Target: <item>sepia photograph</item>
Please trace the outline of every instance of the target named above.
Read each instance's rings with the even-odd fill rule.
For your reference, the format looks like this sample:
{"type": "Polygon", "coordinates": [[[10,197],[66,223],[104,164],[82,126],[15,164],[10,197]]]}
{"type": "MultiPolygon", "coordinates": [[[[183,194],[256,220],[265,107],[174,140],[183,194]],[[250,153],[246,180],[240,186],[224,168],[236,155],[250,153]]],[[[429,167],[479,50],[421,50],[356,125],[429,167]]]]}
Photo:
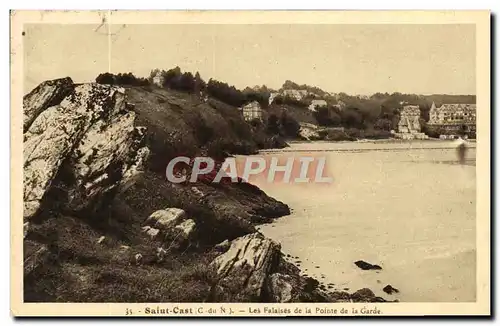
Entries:
{"type": "Polygon", "coordinates": [[[151,316],[304,316],[444,314],[490,314],[490,36],[489,11],[369,12],[161,12],[108,11],[62,12],[12,11],[11,15],[12,101],[11,113],[12,147],[12,297],[20,314],[151,316]],[[61,309],[60,303],[73,304],[61,309]]]}

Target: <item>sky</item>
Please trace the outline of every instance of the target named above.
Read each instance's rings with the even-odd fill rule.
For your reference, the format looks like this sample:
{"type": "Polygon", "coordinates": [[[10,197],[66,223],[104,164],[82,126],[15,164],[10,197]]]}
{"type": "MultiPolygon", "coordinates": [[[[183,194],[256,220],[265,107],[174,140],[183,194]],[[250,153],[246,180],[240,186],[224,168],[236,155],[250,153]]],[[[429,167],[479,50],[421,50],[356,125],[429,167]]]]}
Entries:
{"type": "Polygon", "coordinates": [[[161,25],[79,25],[33,24],[24,27],[24,56],[25,94],[45,80],[69,76],[76,82],[91,82],[102,72],[131,72],[140,77],[147,77],[152,69],[158,68],[166,70],[178,66],[184,71],[199,72],[204,79],[214,78],[242,89],[248,86],[263,85],[277,89],[287,80],[319,87],[328,92],[369,95],[378,92],[395,92],[425,94],[476,94],[475,62],[476,54],[475,26],[451,24],[431,25],[364,25],[350,24],[284,25],[209,25],[205,24],[161,25]]]}

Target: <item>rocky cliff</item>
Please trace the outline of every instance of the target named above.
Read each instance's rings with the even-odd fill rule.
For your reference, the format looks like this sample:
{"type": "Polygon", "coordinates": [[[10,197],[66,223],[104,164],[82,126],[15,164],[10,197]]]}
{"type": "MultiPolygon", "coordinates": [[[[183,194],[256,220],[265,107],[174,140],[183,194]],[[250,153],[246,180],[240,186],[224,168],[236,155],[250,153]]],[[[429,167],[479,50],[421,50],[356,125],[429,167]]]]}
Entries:
{"type": "MultiPolygon", "coordinates": [[[[300,276],[298,269],[284,260],[278,244],[256,232],[255,225],[290,213],[288,207],[250,184],[214,184],[203,182],[187,184],[172,184],[165,181],[164,170],[169,159],[176,155],[197,155],[201,153],[224,156],[230,153],[250,153],[267,144],[264,136],[245,123],[235,109],[213,100],[206,101],[187,95],[156,88],[125,88],[95,84],[74,84],[69,77],[42,83],[24,98],[24,276],[25,301],[94,302],[129,302],[258,301],[273,302],[353,300],[348,294],[336,295],[319,290],[317,281],[300,276]]],[[[374,300],[373,295],[360,301],[374,300]]]]}

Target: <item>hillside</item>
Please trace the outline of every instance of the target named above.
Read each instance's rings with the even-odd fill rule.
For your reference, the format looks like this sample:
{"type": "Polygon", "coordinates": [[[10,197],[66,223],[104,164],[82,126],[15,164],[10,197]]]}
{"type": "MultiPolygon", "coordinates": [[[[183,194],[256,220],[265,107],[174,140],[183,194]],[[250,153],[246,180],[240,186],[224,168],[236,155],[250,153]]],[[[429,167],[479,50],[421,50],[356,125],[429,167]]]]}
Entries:
{"type": "Polygon", "coordinates": [[[289,206],[268,196],[255,186],[243,183],[227,184],[214,184],[207,182],[173,184],[166,181],[164,171],[169,159],[177,155],[207,155],[223,157],[234,153],[247,154],[273,144],[262,131],[246,123],[234,108],[212,99],[200,100],[191,95],[147,86],[120,87],[96,84],[74,84],[69,77],[43,83],[24,97],[24,301],[29,302],[238,302],[382,301],[366,289],[358,293],[328,292],[318,281],[300,275],[299,269],[287,261],[278,244],[256,231],[255,225],[289,214],[289,206]]]}

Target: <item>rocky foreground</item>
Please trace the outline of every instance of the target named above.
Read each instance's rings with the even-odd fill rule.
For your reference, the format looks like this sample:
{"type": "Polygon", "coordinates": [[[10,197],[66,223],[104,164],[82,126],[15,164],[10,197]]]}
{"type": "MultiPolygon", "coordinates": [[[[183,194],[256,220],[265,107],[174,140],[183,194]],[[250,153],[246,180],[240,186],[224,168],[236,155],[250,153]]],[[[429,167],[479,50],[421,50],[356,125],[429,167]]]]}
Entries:
{"type": "Polygon", "coordinates": [[[254,225],[289,214],[288,206],[268,196],[258,188],[249,184],[212,184],[208,183],[172,184],[166,181],[163,171],[170,158],[181,153],[198,154],[202,152],[247,154],[274,142],[266,139],[261,131],[253,129],[242,120],[236,109],[212,100],[207,102],[189,96],[158,89],[120,87],[96,84],[74,84],[69,77],[42,83],[24,98],[24,301],[93,302],[293,302],[384,301],[365,288],[353,294],[342,292],[329,292],[318,287],[319,281],[301,276],[298,268],[285,260],[279,244],[257,232],[254,225]]]}

